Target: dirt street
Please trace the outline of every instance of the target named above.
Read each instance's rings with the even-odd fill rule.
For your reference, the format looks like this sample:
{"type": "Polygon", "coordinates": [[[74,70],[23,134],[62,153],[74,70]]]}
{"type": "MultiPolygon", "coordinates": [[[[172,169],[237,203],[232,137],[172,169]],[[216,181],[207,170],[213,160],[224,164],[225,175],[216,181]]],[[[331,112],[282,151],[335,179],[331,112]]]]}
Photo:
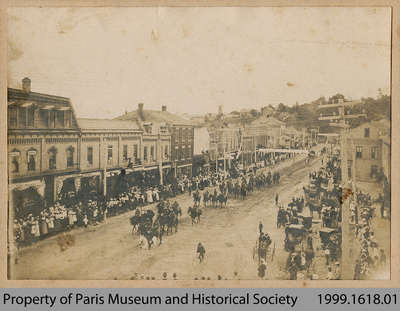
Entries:
{"type": "Polygon", "coordinates": [[[293,196],[302,195],[302,185],[308,182],[308,171],[318,168],[320,160],[315,160],[310,166],[295,164],[292,169],[287,168],[282,176],[280,185],[253,192],[245,201],[229,199],[227,208],[204,208],[200,224],[192,225],[186,214],[187,207],[193,202],[188,194],[180,195],[177,200],[184,209],[184,216],[180,222],[178,233],[163,237],[163,244],[149,250],[138,247],[138,235],[132,235],[129,217],[132,213],[127,213],[107,220],[107,223],[85,229],[78,229],[66,234],[71,236],[66,250],[61,251],[59,245],[59,237],[53,237],[21,251],[16,269],[17,279],[131,279],[137,273],[139,277],[161,279],[164,272],[168,273],[169,280],[175,272],[178,279],[210,278],[215,280],[219,274],[224,279],[257,279],[257,262],[253,257],[253,251],[258,235],[258,225],[261,220],[265,231],[270,234],[276,249],[274,258],[271,263],[271,253],[268,257],[267,279],[287,279],[288,276],[284,270],[287,254],[283,249],[284,230],[276,228],[277,207],[274,202],[275,194],[279,193],[280,202],[287,205],[293,196]],[[196,247],[199,240],[205,246],[206,254],[204,262],[200,263],[196,257],[196,247]]]}

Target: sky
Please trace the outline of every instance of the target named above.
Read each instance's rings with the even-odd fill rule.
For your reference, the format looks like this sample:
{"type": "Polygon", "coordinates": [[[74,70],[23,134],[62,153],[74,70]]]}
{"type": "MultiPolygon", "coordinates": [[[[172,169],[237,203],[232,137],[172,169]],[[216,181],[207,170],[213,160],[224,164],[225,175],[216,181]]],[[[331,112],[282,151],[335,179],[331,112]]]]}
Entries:
{"type": "Polygon", "coordinates": [[[275,106],[282,102],[288,105],[309,102],[323,96],[328,97],[340,92],[349,98],[377,97],[379,87],[388,95],[390,90],[391,13],[389,8],[213,8],[10,8],[8,23],[8,87],[20,88],[22,78],[29,77],[32,81],[32,91],[62,96],[70,98],[78,117],[111,118],[136,109],[139,102],[144,103],[144,108],[160,110],[163,104],[173,113],[203,114],[209,112],[217,112],[218,106],[222,104],[224,112],[253,108],[257,109],[270,104],[275,106]]]}

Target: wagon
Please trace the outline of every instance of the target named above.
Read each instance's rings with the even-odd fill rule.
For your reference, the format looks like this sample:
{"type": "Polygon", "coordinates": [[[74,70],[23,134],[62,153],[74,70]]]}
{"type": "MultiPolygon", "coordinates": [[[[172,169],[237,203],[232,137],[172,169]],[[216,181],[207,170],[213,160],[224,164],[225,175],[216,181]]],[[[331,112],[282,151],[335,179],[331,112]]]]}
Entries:
{"type": "Polygon", "coordinates": [[[339,232],[337,229],[331,228],[325,228],[327,227],[319,229],[319,233],[320,237],[323,248],[326,248],[329,244],[334,242],[339,236],[339,232]]]}
{"type": "Polygon", "coordinates": [[[290,224],[292,225],[288,225],[285,229],[285,244],[284,246],[286,251],[294,251],[298,246],[302,245],[308,235],[308,231],[305,227],[304,225],[298,224],[290,224]]]}
{"type": "Polygon", "coordinates": [[[272,240],[267,241],[269,242],[264,241],[260,243],[259,239],[257,239],[255,245],[253,249],[253,259],[254,261],[257,257],[257,260],[260,265],[262,258],[266,263],[268,257],[272,263],[275,253],[275,242],[273,243],[273,247],[271,251],[270,247],[272,243],[272,240]]]}

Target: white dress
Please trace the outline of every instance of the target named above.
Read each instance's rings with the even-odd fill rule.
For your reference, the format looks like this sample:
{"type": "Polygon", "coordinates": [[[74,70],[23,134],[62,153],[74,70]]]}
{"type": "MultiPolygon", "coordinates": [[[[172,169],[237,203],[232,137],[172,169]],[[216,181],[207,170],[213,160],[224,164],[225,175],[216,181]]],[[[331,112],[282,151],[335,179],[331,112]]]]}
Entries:
{"type": "Polygon", "coordinates": [[[146,193],[147,197],[147,202],[149,203],[153,203],[152,191],[150,190],[149,189],[146,193]]]}

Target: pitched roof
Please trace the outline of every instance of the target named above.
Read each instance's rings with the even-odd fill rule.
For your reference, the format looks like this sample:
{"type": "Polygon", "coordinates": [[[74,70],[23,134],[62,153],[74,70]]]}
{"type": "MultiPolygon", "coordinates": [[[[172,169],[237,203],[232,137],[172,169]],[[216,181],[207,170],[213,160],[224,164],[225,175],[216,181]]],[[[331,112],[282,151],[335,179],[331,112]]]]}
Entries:
{"type": "Polygon", "coordinates": [[[82,118],[78,118],[77,120],[79,128],[83,130],[130,130],[137,131],[141,130],[137,122],[133,121],[126,120],[104,119],[96,119],[82,118]]]}
{"type": "Polygon", "coordinates": [[[273,117],[270,117],[262,116],[252,122],[251,124],[254,125],[263,125],[273,127],[280,127],[286,123],[284,122],[283,122],[273,117]]]}
{"type": "Polygon", "coordinates": [[[167,111],[149,110],[143,110],[143,120],[139,115],[138,110],[132,111],[125,114],[114,119],[117,120],[136,120],[141,119],[145,122],[164,123],[169,123],[183,125],[190,125],[193,123],[189,120],[187,120],[177,115],[171,113],[167,111]]]}
{"type": "Polygon", "coordinates": [[[58,96],[48,94],[33,92],[26,92],[19,89],[9,88],[7,89],[8,95],[7,93],[9,102],[10,101],[15,100],[28,100],[38,102],[42,102],[55,104],[62,105],[67,105],[71,104],[69,98],[58,96]]]}

